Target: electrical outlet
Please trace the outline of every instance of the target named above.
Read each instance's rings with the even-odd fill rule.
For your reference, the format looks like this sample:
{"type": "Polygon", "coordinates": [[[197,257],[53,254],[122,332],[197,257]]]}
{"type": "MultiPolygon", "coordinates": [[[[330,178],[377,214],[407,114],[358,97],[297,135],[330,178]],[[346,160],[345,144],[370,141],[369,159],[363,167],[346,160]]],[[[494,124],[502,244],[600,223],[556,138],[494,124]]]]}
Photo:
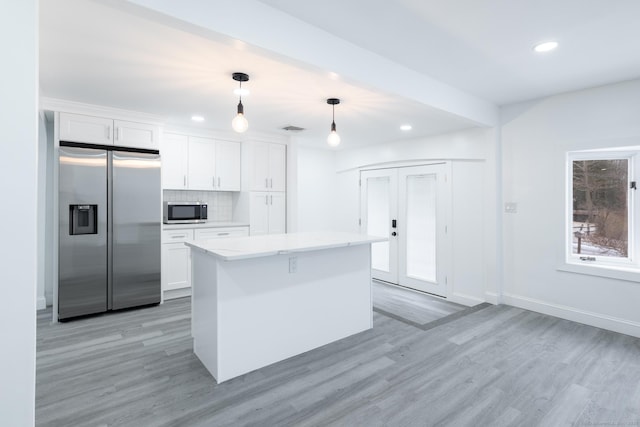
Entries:
{"type": "Polygon", "coordinates": [[[297,271],[298,266],[297,265],[297,257],[293,256],[295,257],[289,257],[289,273],[296,273],[297,271]]]}
{"type": "Polygon", "coordinates": [[[517,203],[511,202],[507,202],[509,203],[505,203],[504,208],[504,212],[507,213],[517,213],[517,203]]]}

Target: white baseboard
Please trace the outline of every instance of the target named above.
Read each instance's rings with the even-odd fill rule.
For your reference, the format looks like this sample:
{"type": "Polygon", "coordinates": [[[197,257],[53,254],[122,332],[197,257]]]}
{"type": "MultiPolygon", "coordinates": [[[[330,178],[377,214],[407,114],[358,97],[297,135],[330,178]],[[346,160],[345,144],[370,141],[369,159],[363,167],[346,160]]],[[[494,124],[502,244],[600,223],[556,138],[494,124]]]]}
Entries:
{"type": "Polygon", "coordinates": [[[46,298],[43,296],[41,296],[37,298],[37,310],[41,310],[46,308],[47,307],[46,298]]]}
{"type": "Polygon", "coordinates": [[[163,300],[167,300],[191,296],[191,288],[189,287],[187,288],[183,288],[171,290],[164,291],[163,298],[163,300]]]}
{"type": "Polygon", "coordinates": [[[485,292],[485,298],[486,302],[488,302],[492,304],[497,305],[499,304],[499,301],[498,294],[494,292],[490,292],[489,291],[485,292]]]}
{"type": "Polygon", "coordinates": [[[636,337],[640,337],[640,323],[638,322],[613,317],[597,313],[581,310],[567,306],[550,303],[535,299],[511,294],[503,294],[503,301],[505,304],[557,317],[624,334],[636,337]]]}
{"type": "Polygon", "coordinates": [[[448,296],[446,300],[460,304],[471,307],[485,302],[485,300],[469,295],[457,292],[454,292],[448,296]]]}

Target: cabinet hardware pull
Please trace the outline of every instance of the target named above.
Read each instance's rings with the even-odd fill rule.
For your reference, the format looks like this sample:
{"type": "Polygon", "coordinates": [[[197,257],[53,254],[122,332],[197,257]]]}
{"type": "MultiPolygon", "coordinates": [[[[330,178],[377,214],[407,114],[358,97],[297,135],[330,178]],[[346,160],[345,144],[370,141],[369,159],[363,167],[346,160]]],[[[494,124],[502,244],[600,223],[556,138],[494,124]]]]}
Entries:
{"type": "Polygon", "coordinates": [[[119,139],[120,127],[115,127],[114,132],[115,130],[115,140],[118,141],[119,139]]]}
{"type": "Polygon", "coordinates": [[[183,184],[186,188],[186,175],[183,175],[183,184]]]}
{"type": "Polygon", "coordinates": [[[268,197],[269,196],[265,195],[265,204],[268,205],[268,197]]]}
{"type": "Polygon", "coordinates": [[[270,204],[273,205],[273,197],[271,194],[270,199],[270,204]]]}
{"type": "Polygon", "coordinates": [[[273,180],[274,179],[270,178],[270,188],[273,188],[273,180]]]}
{"type": "Polygon", "coordinates": [[[184,235],[174,235],[170,237],[174,239],[179,238],[186,238],[186,235],[182,234],[184,235]]]}
{"type": "Polygon", "coordinates": [[[219,189],[221,185],[220,184],[220,177],[218,177],[218,187],[219,189]]]}
{"type": "Polygon", "coordinates": [[[109,125],[107,128],[107,139],[110,140],[111,138],[111,128],[109,125]]]}
{"type": "Polygon", "coordinates": [[[268,178],[265,178],[265,188],[269,188],[269,185],[268,178]]]}
{"type": "Polygon", "coordinates": [[[220,236],[225,236],[231,234],[228,232],[221,232],[216,235],[220,236]]]}

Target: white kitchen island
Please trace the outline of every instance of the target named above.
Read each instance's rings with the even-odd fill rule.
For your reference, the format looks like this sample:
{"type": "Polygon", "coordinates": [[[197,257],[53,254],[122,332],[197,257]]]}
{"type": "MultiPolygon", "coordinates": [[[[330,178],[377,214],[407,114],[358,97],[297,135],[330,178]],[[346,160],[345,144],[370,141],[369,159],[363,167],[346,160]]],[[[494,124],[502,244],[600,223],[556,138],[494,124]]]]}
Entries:
{"type": "Polygon", "coordinates": [[[388,239],[358,234],[332,233],[300,233],[244,237],[214,240],[197,240],[185,243],[192,248],[192,330],[194,341],[194,352],[219,383],[371,328],[372,324],[371,269],[371,244],[388,239]]]}

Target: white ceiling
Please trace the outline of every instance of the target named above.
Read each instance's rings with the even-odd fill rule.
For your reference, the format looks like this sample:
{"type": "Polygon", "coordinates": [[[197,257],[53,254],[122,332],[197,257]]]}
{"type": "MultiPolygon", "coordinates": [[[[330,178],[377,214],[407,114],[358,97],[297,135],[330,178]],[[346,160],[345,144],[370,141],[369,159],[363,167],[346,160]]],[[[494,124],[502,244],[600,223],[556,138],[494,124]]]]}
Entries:
{"type": "Polygon", "coordinates": [[[508,104],[564,92],[640,77],[640,0],[453,0],[327,0],[313,2],[294,0],[259,0],[267,4],[373,52],[451,85],[500,105],[508,104]],[[543,55],[532,53],[533,44],[547,40],[557,40],[560,45],[556,51],[543,55]]]}
{"type": "Polygon", "coordinates": [[[280,132],[283,126],[294,125],[308,129],[296,135],[303,144],[325,148],[332,108],[325,103],[327,97],[339,97],[343,102],[336,109],[336,122],[345,148],[438,134],[470,127],[483,122],[466,107],[499,105],[639,77],[640,73],[640,26],[634,24],[640,16],[640,2],[629,0],[604,1],[576,0],[549,1],[465,0],[445,2],[433,0],[368,0],[305,2],[290,0],[245,0],[208,2],[201,0],[184,0],[174,4],[152,0],[48,0],[40,2],[40,75],[42,96],[157,114],[169,123],[194,125],[189,119],[193,113],[206,117],[202,127],[228,130],[237,102],[231,72],[248,72],[251,95],[243,101],[251,132],[280,132]],[[259,24],[243,29],[244,20],[209,22],[206,18],[224,5],[238,9],[252,5],[259,24]],[[139,6],[166,4],[183,9],[197,18],[190,22],[165,16],[139,6]],[[530,51],[534,42],[551,38],[560,41],[558,50],[543,56],[530,51]],[[329,45],[341,63],[328,66],[308,58],[320,57],[329,45]],[[296,57],[289,48],[305,41],[305,54],[296,57]],[[406,134],[398,129],[401,123],[411,123],[415,129],[406,134]],[[286,38],[266,43],[272,34],[285,34],[286,38]],[[414,84],[416,95],[399,86],[398,78],[409,88],[414,84]],[[304,39],[304,30],[314,30],[312,39],[304,39]],[[271,17],[288,25],[269,25],[271,17]],[[240,30],[236,35],[223,24],[240,30]],[[237,37],[252,31],[253,37],[237,37]],[[337,76],[340,68],[349,71],[337,76]]]}

